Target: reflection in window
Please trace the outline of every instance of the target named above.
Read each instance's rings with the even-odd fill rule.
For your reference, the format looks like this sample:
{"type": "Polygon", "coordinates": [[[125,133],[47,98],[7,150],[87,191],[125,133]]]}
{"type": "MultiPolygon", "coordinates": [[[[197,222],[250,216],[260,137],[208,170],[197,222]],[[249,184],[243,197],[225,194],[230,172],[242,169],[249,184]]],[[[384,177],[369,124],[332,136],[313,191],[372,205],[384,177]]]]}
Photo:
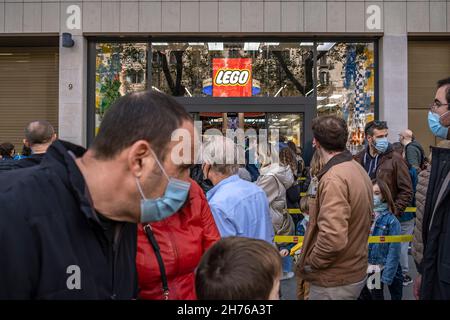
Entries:
{"type": "Polygon", "coordinates": [[[223,43],[152,43],[152,83],[157,89],[174,96],[225,96],[229,97],[244,96],[267,96],[271,97],[294,96],[305,96],[313,94],[313,56],[312,43],[263,43],[255,42],[223,43]],[[231,87],[241,85],[237,81],[239,74],[235,74],[235,82],[233,82],[233,75],[224,76],[225,81],[231,79],[229,83],[224,83],[228,87],[220,89],[224,94],[214,94],[214,90],[219,90],[214,78],[214,63],[221,65],[220,69],[229,70],[244,70],[248,68],[251,74],[250,92],[242,95],[239,90],[231,90],[231,87]],[[250,67],[244,59],[251,59],[250,67]],[[241,66],[239,60],[242,59],[241,66]]]}
{"type": "Polygon", "coordinates": [[[350,133],[349,148],[353,154],[361,150],[364,140],[364,127],[366,123],[373,120],[375,100],[374,91],[375,70],[374,49],[373,43],[331,43],[319,43],[317,48],[318,52],[317,82],[317,110],[319,115],[335,114],[342,117],[347,121],[350,133]]]}
{"type": "Polygon", "coordinates": [[[102,118],[114,101],[127,93],[144,90],[146,89],[147,55],[148,45],[140,43],[98,43],[96,46],[96,129],[98,129],[102,118]]]}

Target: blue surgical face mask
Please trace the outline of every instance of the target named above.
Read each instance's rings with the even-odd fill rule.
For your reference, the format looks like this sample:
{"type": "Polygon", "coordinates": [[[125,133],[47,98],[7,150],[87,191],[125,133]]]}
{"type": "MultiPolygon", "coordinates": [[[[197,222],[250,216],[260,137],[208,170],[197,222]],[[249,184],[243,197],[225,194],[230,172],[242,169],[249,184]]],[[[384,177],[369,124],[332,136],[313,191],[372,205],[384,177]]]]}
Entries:
{"type": "Polygon", "coordinates": [[[381,153],[383,153],[387,150],[389,143],[387,138],[385,137],[383,138],[379,138],[375,140],[375,142],[374,146],[377,151],[381,153]]]}
{"type": "Polygon", "coordinates": [[[136,178],[137,186],[142,198],[141,203],[141,223],[144,223],[160,221],[169,217],[178,211],[185,203],[189,193],[190,183],[188,182],[173,178],[168,176],[163,167],[157,158],[153,151],[152,152],[154,157],[158,165],[168,181],[167,187],[163,196],[156,199],[147,199],[144,194],[138,178],[136,178]]]}
{"type": "Polygon", "coordinates": [[[428,121],[429,127],[432,132],[435,136],[443,139],[447,139],[449,128],[448,128],[444,126],[440,123],[440,119],[441,117],[436,113],[429,111],[428,116],[428,121]]]}
{"type": "Polygon", "coordinates": [[[383,202],[380,195],[375,195],[373,196],[374,202],[374,211],[377,212],[383,212],[387,210],[388,210],[388,204],[385,202],[383,202]]]}

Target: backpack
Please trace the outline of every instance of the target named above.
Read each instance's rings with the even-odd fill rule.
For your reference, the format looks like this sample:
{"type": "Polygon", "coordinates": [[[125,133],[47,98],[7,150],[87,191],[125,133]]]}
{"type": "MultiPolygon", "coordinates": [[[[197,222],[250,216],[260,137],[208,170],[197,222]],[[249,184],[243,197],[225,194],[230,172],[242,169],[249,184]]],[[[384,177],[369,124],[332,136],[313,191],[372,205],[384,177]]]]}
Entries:
{"type": "Polygon", "coordinates": [[[407,145],[405,149],[405,158],[406,156],[407,150],[409,146],[413,145],[419,150],[420,154],[420,162],[419,166],[420,170],[424,170],[426,169],[425,160],[425,154],[423,149],[422,146],[415,141],[413,141],[407,145]]]}

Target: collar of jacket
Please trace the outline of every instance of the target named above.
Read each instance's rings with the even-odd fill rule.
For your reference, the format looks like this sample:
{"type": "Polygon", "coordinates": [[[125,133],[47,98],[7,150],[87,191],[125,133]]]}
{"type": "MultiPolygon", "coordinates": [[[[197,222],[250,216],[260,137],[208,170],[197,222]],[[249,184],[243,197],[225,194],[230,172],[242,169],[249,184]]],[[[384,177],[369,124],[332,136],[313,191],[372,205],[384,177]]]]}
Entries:
{"type": "Polygon", "coordinates": [[[317,178],[320,180],[324,174],[330,170],[333,166],[340,164],[344,162],[351,161],[353,160],[353,157],[351,153],[347,150],[343,151],[343,152],[336,155],[328,161],[328,162],[323,168],[317,175],[317,178]]]}
{"type": "Polygon", "coordinates": [[[86,151],[86,149],[82,147],[63,140],[57,140],[48,149],[41,163],[41,166],[50,168],[52,170],[56,171],[56,173],[67,187],[71,190],[78,202],[81,210],[89,221],[95,221],[97,224],[102,225],[95,211],[89,195],[89,191],[81,172],[75,162],[75,158],[81,157],[86,151]]]}

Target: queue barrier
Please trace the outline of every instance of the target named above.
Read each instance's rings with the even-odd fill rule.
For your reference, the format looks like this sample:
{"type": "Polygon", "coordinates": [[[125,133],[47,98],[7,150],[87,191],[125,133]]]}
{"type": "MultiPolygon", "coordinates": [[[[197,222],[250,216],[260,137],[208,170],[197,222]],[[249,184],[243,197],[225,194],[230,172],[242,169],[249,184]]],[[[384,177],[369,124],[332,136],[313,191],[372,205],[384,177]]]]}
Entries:
{"type": "MultiPolygon", "coordinates": [[[[368,243],[395,243],[410,242],[414,239],[412,235],[396,235],[394,236],[369,236],[368,243]]],[[[297,243],[291,250],[290,254],[293,255],[296,251],[300,249],[303,243],[304,236],[275,236],[274,240],[276,244],[277,243],[297,243]]]]}
{"type": "MultiPolygon", "coordinates": [[[[302,213],[300,209],[298,208],[294,208],[290,209],[287,209],[287,212],[290,214],[300,214],[302,213]]],[[[410,207],[406,208],[404,212],[406,213],[410,212],[415,213],[416,211],[416,207],[410,207]]]]}

